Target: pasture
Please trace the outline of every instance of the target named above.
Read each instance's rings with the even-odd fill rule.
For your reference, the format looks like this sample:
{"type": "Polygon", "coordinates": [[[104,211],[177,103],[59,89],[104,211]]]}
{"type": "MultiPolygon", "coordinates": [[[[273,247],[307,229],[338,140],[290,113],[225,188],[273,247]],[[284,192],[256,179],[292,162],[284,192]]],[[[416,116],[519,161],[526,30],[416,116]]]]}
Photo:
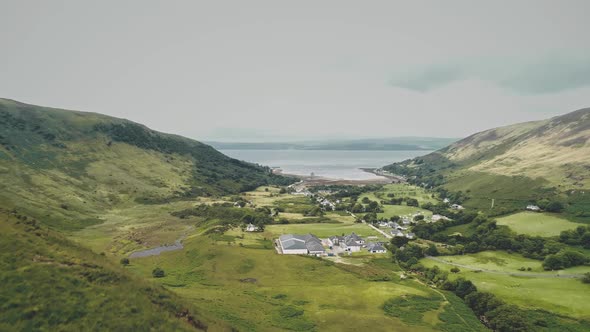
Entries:
{"type": "Polygon", "coordinates": [[[277,330],[335,331],[368,329],[378,331],[432,331],[443,328],[441,317],[466,331],[481,330],[481,325],[462,302],[449,304],[440,293],[411,280],[400,280],[394,264],[388,259],[376,259],[376,263],[363,259],[366,263],[361,266],[337,264],[326,260],[300,256],[278,255],[273,248],[250,247],[250,244],[265,242],[265,234],[243,234],[243,238],[231,235],[229,231],[220,242],[202,235],[194,235],[185,240],[185,249],[156,256],[132,260],[129,269],[141,276],[150,278],[152,269],[159,267],[164,269],[166,277],[152,279],[195,304],[202,313],[225,320],[242,331],[277,330]],[[388,315],[382,307],[388,300],[408,298],[410,309],[414,304],[410,299],[431,298],[433,307],[418,313],[411,311],[412,317],[388,315]],[[254,307],[257,314],[251,314],[254,307]]]}
{"type": "Polygon", "coordinates": [[[562,231],[574,229],[582,224],[571,222],[554,214],[530,212],[522,212],[503,217],[497,219],[497,224],[507,226],[515,232],[535,236],[541,236],[545,237],[558,236],[562,231]]]}
{"type": "MultiPolygon", "coordinates": [[[[590,285],[582,283],[579,279],[550,277],[551,275],[590,272],[590,267],[578,267],[557,272],[543,272],[541,266],[542,262],[503,252],[482,252],[482,253],[457,256],[442,256],[438,258],[454,263],[468,265],[475,268],[511,273],[536,273],[547,274],[547,277],[519,277],[496,273],[480,272],[460,267],[460,272],[456,274],[449,273],[450,278],[463,277],[473,282],[480,291],[488,291],[509,303],[531,309],[540,309],[575,318],[590,318],[590,285]],[[532,271],[518,271],[522,267],[530,267],[532,271]]],[[[425,258],[420,261],[424,266],[431,267],[436,265],[443,270],[449,272],[453,266],[425,258]]]]}

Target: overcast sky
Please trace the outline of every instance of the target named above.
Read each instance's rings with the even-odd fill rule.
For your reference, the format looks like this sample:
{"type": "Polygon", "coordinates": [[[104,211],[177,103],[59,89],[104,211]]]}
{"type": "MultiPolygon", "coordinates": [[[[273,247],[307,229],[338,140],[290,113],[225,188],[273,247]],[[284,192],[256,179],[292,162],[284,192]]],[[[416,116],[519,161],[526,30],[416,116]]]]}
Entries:
{"type": "Polygon", "coordinates": [[[136,121],[158,130],[200,139],[233,140],[276,140],[313,138],[419,136],[461,137],[491,127],[552,116],[590,106],[590,1],[350,1],[143,1],[14,1],[0,0],[0,96],[28,103],[102,113],[136,121]]]}

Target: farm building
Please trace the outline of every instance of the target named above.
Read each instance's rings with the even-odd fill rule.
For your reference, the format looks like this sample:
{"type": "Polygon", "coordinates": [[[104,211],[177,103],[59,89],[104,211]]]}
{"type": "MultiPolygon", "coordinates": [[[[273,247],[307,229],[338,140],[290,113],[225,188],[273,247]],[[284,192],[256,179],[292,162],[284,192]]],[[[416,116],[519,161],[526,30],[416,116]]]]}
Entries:
{"type": "Polygon", "coordinates": [[[281,250],[283,254],[305,254],[318,256],[325,255],[325,250],[322,245],[321,240],[312,234],[301,235],[293,234],[287,234],[279,237],[279,243],[281,250]]]}

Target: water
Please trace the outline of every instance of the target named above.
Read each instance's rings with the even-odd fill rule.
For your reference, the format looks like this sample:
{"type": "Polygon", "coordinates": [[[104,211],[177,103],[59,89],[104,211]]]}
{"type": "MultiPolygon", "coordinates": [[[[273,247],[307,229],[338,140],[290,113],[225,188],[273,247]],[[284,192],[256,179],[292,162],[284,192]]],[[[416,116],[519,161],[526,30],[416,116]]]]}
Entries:
{"type": "Polygon", "coordinates": [[[355,180],[364,180],[378,178],[374,174],[362,171],[358,168],[378,168],[396,162],[427,154],[431,151],[383,151],[343,150],[241,150],[219,150],[225,154],[234,158],[272,167],[280,167],[286,174],[309,175],[313,172],[317,176],[336,179],[355,180]]]}

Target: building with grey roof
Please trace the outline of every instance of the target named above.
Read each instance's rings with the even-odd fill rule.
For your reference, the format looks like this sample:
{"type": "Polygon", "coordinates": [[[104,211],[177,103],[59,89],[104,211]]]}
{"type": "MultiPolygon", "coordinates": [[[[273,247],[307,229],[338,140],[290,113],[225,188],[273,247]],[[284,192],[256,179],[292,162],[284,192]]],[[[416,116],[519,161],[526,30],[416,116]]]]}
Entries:
{"type": "Polygon", "coordinates": [[[295,234],[287,234],[279,237],[279,243],[281,250],[283,254],[306,254],[320,256],[325,254],[325,250],[322,245],[321,240],[312,234],[301,235],[295,234]]]}

